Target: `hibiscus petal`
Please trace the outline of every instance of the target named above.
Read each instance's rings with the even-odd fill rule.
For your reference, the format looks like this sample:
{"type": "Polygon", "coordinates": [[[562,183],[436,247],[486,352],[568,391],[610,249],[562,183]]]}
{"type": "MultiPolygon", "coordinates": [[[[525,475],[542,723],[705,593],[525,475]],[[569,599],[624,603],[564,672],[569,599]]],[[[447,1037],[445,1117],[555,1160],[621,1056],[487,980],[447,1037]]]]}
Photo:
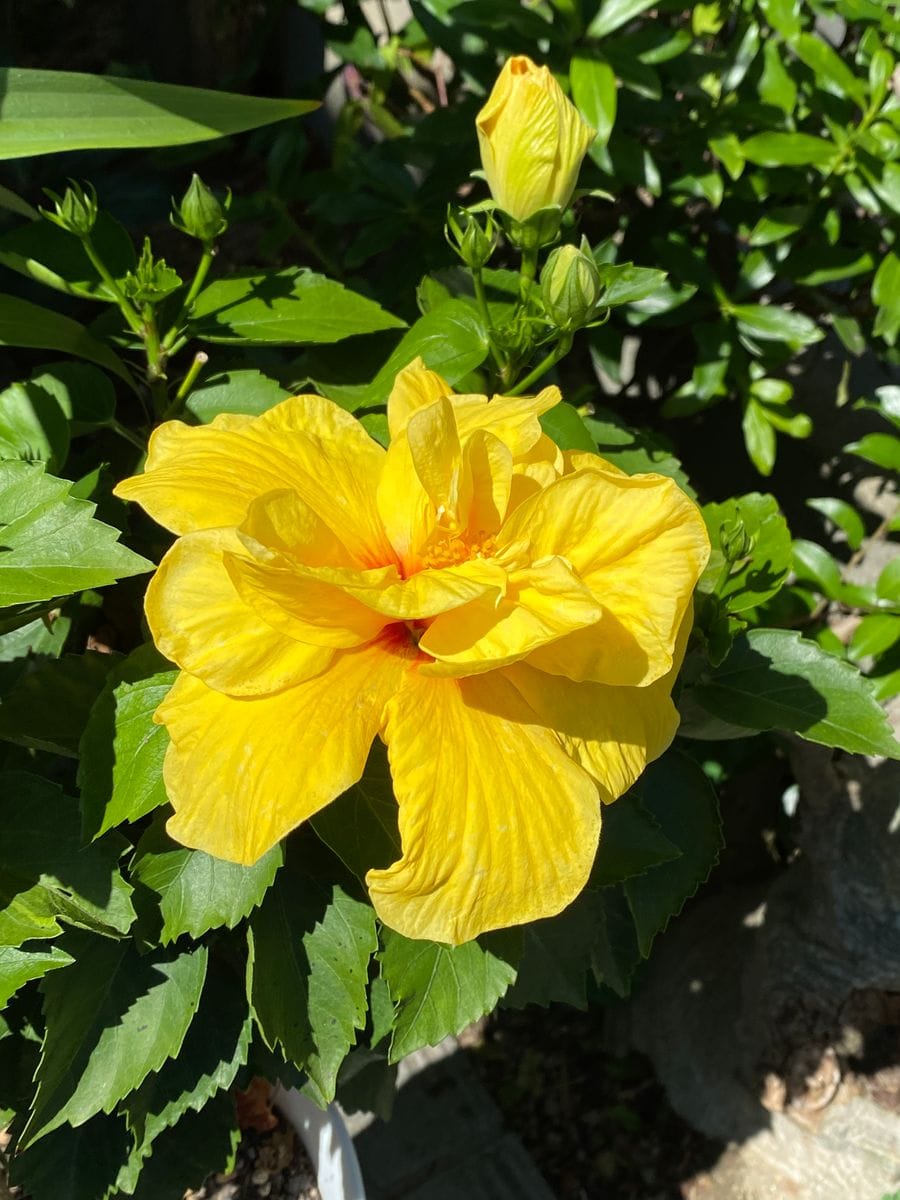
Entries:
{"type": "Polygon", "coordinates": [[[385,703],[396,691],[415,651],[409,642],[385,638],[362,649],[338,654],[326,673],[276,695],[251,700],[222,696],[188,674],[181,675],[155,715],[172,737],[163,768],[167,792],[176,811],[167,828],[177,841],[230,861],[252,864],[300,822],[313,815],[360,778],[372,740],[381,726],[385,703]]]}
{"type": "Polygon", "coordinates": [[[544,435],[538,417],[561,402],[561,393],[557,387],[549,386],[533,397],[511,397],[495,396],[489,400],[486,396],[462,395],[451,398],[460,437],[463,441],[477,429],[489,431],[508,447],[515,458],[528,455],[544,435]]]}
{"type": "Polygon", "coordinates": [[[188,534],[177,541],[164,557],[148,589],[145,608],[154,641],[164,655],[217,690],[236,695],[259,695],[274,692],[320,673],[330,662],[333,652],[323,647],[302,644],[274,630],[239,596],[225,566],[225,554],[242,547],[233,530],[209,530],[188,534]]]}
{"type": "Polygon", "coordinates": [[[406,435],[416,473],[436,512],[437,522],[456,529],[460,524],[459,504],[462,469],[462,453],[453,410],[448,399],[445,397],[412,414],[406,428],[406,435]]]}
{"type": "Polygon", "coordinates": [[[565,753],[555,735],[539,725],[508,682],[495,675],[457,681],[430,679],[413,669],[387,707],[385,734],[399,812],[403,857],[386,870],[370,870],[366,879],[376,912],[387,925],[405,935],[459,945],[485,931],[552,916],[571,902],[585,885],[593,860],[599,834],[600,807],[596,785],[565,753]]]}
{"type": "Polygon", "coordinates": [[[534,567],[513,573],[505,598],[499,604],[486,598],[435,619],[420,640],[420,649],[440,661],[424,669],[429,674],[467,675],[495,669],[531,654],[535,649],[598,621],[603,611],[595,598],[562,559],[554,558],[534,567]]]}
{"type": "Polygon", "coordinates": [[[530,662],[539,669],[578,680],[590,680],[615,685],[646,685],[670,669],[675,637],[709,553],[708,536],[698,509],[671,479],[655,475],[626,476],[600,470],[580,470],[561,479],[514,510],[497,537],[498,545],[527,541],[533,559],[546,554],[563,554],[603,607],[603,619],[593,628],[577,631],[551,646],[539,648],[530,662]]]}
{"type": "Polygon", "coordinates": [[[426,368],[423,360],[419,356],[397,375],[387,403],[387,417],[391,441],[405,430],[412,415],[420,409],[427,407],[442,397],[453,394],[450,385],[438,374],[426,368]]]}

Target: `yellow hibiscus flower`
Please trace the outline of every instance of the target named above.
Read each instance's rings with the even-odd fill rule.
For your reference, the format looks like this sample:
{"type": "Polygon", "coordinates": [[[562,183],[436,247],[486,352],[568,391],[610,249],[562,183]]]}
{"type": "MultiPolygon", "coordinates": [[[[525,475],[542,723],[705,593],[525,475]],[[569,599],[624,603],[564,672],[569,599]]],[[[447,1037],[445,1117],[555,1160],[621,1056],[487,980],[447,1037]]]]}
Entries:
{"type": "Polygon", "coordinates": [[[623,793],[673,738],[678,718],[669,693],[684,650],[691,595],[709,552],[699,510],[671,479],[653,474],[627,476],[592,454],[561,453],[542,431],[537,417],[561,400],[555,387],[527,399],[453,394],[445,381],[416,362],[398,376],[387,409],[392,444],[384,451],[352,416],[318,395],[295,396],[258,417],[225,415],[200,428],[169,421],[152,435],[145,471],[115,489],[179,536],[151,581],[145,609],[156,644],[182,671],[156,715],[172,737],[163,774],[175,813],[167,826],[174,839],[224,859],[249,864],[359,779],[375,736],[387,743],[402,844],[400,861],[366,876],[372,903],[384,923],[409,937],[459,944],[485,931],[554,915],[570,903],[586,883],[598,843],[601,804],[623,793]]]}

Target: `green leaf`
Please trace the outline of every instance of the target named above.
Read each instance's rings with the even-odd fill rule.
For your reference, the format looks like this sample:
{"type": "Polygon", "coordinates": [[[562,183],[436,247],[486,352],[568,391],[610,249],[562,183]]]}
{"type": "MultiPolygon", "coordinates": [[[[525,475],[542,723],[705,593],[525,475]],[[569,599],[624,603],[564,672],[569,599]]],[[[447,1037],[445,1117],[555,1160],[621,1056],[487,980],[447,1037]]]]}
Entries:
{"type": "Polygon", "coordinates": [[[791,48],[798,56],[815,74],[817,84],[825,90],[854,99],[861,107],[865,104],[867,89],[865,81],[855,76],[840,55],[818,34],[802,32],[791,41],[791,48]]]}
{"type": "Polygon", "coordinates": [[[219,1093],[198,1112],[189,1111],[172,1127],[163,1131],[156,1140],[152,1154],[144,1166],[133,1195],[133,1200],[182,1200],[186,1186],[198,1189],[209,1174],[229,1174],[233,1169],[240,1136],[233,1100],[228,1093],[219,1093]]]}
{"type": "Polygon", "coordinates": [[[26,1190],[32,1200],[105,1200],[113,1192],[119,1171],[128,1158],[130,1140],[124,1123],[121,1119],[98,1115],[76,1129],[64,1124],[41,1140],[40,1144],[15,1155],[10,1166],[10,1182],[26,1190]]]}
{"type": "Polygon", "coordinates": [[[66,966],[73,961],[72,957],[59,947],[51,947],[46,950],[22,947],[4,946],[0,945],[0,1009],[4,1008],[11,996],[27,982],[42,977],[52,970],[66,966]]]}
{"type": "Polygon", "coordinates": [[[900,329],[900,257],[890,250],[882,260],[874,277],[871,290],[873,302],[879,307],[873,331],[875,335],[884,337],[889,345],[893,345],[900,329]]]}
{"type": "Polygon", "coordinates": [[[596,453],[596,445],[592,436],[580,414],[569,404],[562,402],[540,416],[540,423],[543,430],[562,450],[581,450],[596,453]]]}
{"type": "Polygon", "coordinates": [[[764,42],[763,51],[764,68],[759,79],[758,89],[760,100],[765,104],[769,104],[779,107],[787,114],[791,114],[796,106],[797,94],[797,86],[784,64],[780,47],[776,39],[769,38],[764,42]]]}
{"type": "Polygon", "coordinates": [[[599,10],[591,22],[587,31],[587,36],[593,38],[603,38],[645,11],[652,6],[655,0],[603,0],[599,10]]]}
{"type": "Polygon", "coordinates": [[[252,1020],[244,993],[228,970],[213,959],[210,963],[198,1010],[190,1025],[178,1055],[170,1059],[157,1071],[151,1073],[124,1104],[128,1125],[134,1137],[135,1149],[127,1171],[120,1176],[119,1188],[132,1191],[139,1170],[158,1136],[166,1129],[174,1125],[190,1110],[199,1111],[220,1091],[232,1087],[239,1068],[246,1062],[252,1031],[252,1020]]]}
{"type": "Polygon", "coordinates": [[[106,374],[94,366],[83,363],[63,361],[43,368],[32,376],[26,385],[30,389],[38,389],[54,399],[64,417],[70,422],[72,436],[78,436],[108,425],[114,417],[116,402],[114,387],[106,374]]]}
{"type": "Polygon", "coordinates": [[[671,750],[661,759],[650,765],[634,789],[643,805],[656,821],[664,834],[681,852],[678,858],[649,868],[646,872],[625,881],[624,890],[634,921],[641,955],[647,958],[654,939],[681,910],[685,902],[708,877],[723,844],[721,824],[715,791],[701,768],[691,758],[671,750]]]}
{"type": "Polygon", "coordinates": [[[623,423],[611,412],[598,409],[595,417],[585,418],[584,423],[595,442],[596,451],[610,463],[629,474],[650,472],[666,475],[676,480],[681,488],[691,496],[695,495],[687,476],[676,457],[650,434],[631,428],[623,423]]]}
{"type": "Polygon", "coordinates": [[[119,531],[93,518],[95,504],[70,497],[71,483],[46,475],[40,465],[0,461],[0,606],[28,603],[101,586],[153,569],[153,564],[117,542],[119,531]]]}
{"type": "Polygon", "coordinates": [[[139,841],[131,876],[158,895],[163,922],[160,941],[164,946],[185,934],[197,938],[210,929],[222,927],[232,928],[261,902],[284,859],[280,843],[250,867],[218,859],[200,850],[192,850],[177,844],[165,834],[165,816],[156,819],[139,841]]]}
{"type": "Polygon", "coordinates": [[[189,325],[190,335],[215,343],[237,343],[253,345],[291,345],[335,342],[351,336],[402,327],[405,323],[382,308],[378,304],[307,268],[288,269],[242,274],[215,281],[201,291],[192,309],[189,325]]]}
{"type": "Polygon", "coordinates": [[[117,864],[126,843],[115,833],[87,847],[81,843],[76,802],[63,794],[61,788],[48,780],[22,772],[0,773],[0,828],[4,829],[0,845],[0,945],[17,943],[24,925],[24,937],[47,937],[59,931],[57,917],[69,923],[115,936],[127,932],[135,916],[130,900],[131,888],[118,873],[117,864]]]}
{"type": "Polygon", "coordinates": [[[738,328],[749,337],[782,342],[797,348],[817,342],[824,337],[824,331],[810,318],[803,314],[773,305],[754,305],[732,305],[728,311],[737,320],[738,328]]]}
{"type": "Polygon", "coordinates": [[[197,946],[175,956],[156,953],[141,956],[130,941],[113,941],[79,933],[68,944],[76,961],[64,971],[48,976],[42,984],[46,1030],[36,1081],[38,1086],[31,1116],[19,1144],[24,1148],[66,1122],[77,1127],[99,1112],[108,1113],[152,1072],[178,1053],[198,1004],[206,973],[207,948],[197,946]]]}
{"type": "Polygon", "coordinates": [[[801,0],[759,0],[759,5],[771,27],[791,42],[802,28],[801,19],[801,0]]]}
{"type": "Polygon", "coordinates": [[[617,84],[614,70],[606,60],[599,56],[575,54],[570,61],[569,74],[572,99],[584,118],[597,132],[597,136],[589,149],[589,153],[605,147],[615,123],[617,107],[617,84]]]}
{"type": "Polygon", "coordinates": [[[745,159],[757,165],[768,167],[812,165],[825,171],[829,170],[836,162],[839,152],[838,147],[827,139],[801,133],[768,132],[754,135],[741,143],[741,152],[745,159]]]}
{"type": "Polygon", "coordinates": [[[400,858],[402,853],[398,825],[398,811],[385,746],[377,738],[373,745],[362,777],[356,784],[312,818],[312,825],[320,838],[361,881],[370,869],[387,867],[400,858]]]}
{"type": "Polygon", "coordinates": [[[891,731],[884,712],[872,694],[872,684],[851,665],[831,655],[791,630],[756,629],[736,639],[731,651],[721,666],[696,685],[692,693],[705,710],[724,720],[756,730],[793,730],[808,740],[862,754],[900,758],[900,746],[891,731]]]}
{"type": "Polygon", "coordinates": [[[796,205],[772,210],[760,216],[753,227],[748,238],[748,244],[753,247],[765,246],[788,238],[805,226],[810,217],[812,210],[810,205],[796,205]]]}
{"type": "Polygon", "coordinates": [[[900,641],[900,616],[888,614],[872,614],[864,617],[855,630],[848,648],[848,654],[854,662],[864,658],[882,654],[900,641]]]}
{"type": "Polygon", "coordinates": [[[829,497],[810,498],[806,502],[807,506],[819,512],[844,532],[850,549],[857,550],[861,545],[865,536],[865,528],[862,518],[854,507],[841,499],[829,497]]]}
{"type": "MultiPolygon", "coordinates": [[[[48,221],[39,221],[20,226],[0,236],[0,263],[41,284],[67,294],[108,304],[115,300],[88,257],[80,240],[76,237],[48,221]]],[[[126,230],[107,213],[100,212],[91,235],[93,244],[100,258],[116,281],[121,282],[137,262],[134,246],[126,230]]]]}
{"type": "Polygon", "coordinates": [[[900,602],[900,557],[895,557],[887,563],[881,572],[877,581],[876,588],[877,595],[883,599],[900,602]]]}
{"type": "Polygon", "coordinates": [[[254,1015],[266,1044],[272,1049],[281,1044],[285,1056],[308,1074],[313,1097],[323,1104],[334,1098],[338,1068],[365,1023],[368,962],[377,945],[374,913],[370,906],[347,895],[339,886],[326,886],[290,870],[282,870],[251,918],[248,984],[254,1015]]]}
{"type": "Polygon", "coordinates": [[[21,678],[3,700],[0,710],[0,739],[31,749],[42,750],[71,757],[78,757],[78,745],[92,707],[104,686],[108,672],[114,661],[109,655],[89,651],[82,655],[69,655],[57,660],[45,661],[21,678]]]}
{"type": "Polygon", "coordinates": [[[766,494],[751,493],[716,504],[706,504],[702,510],[712,548],[709,562],[698,586],[704,592],[715,591],[731,613],[739,613],[755,607],[776,594],[784,583],[791,565],[791,542],[790,531],[774,497],[766,494]],[[722,534],[740,523],[753,544],[745,559],[733,564],[731,572],[723,583],[719,584],[726,562],[722,547],[722,534]]]}
{"type": "Polygon", "coordinates": [[[350,410],[379,405],[386,401],[398,373],[419,356],[423,359],[426,366],[440,374],[452,385],[479,366],[488,355],[488,341],[477,314],[465,300],[451,299],[427,312],[408,330],[370,384],[356,385],[331,384],[324,380],[315,382],[325,394],[350,410]]]}
{"type": "Polygon", "coordinates": [[[39,212],[23,198],[5,186],[0,185],[0,207],[24,217],[30,221],[38,221],[40,217],[39,212]]]}
{"type": "Polygon", "coordinates": [[[642,957],[638,944],[634,920],[627,904],[622,887],[605,887],[595,893],[603,907],[598,909],[598,921],[595,941],[592,954],[592,969],[597,980],[623,998],[628,995],[633,974],[642,957]]]}
{"type": "Polygon", "coordinates": [[[636,267],[633,263],[615,264],[604,263],[598,265],[598,271],[604,290],[601,296],[601,303],[609,308],[645,300],[650,297],[666,284],[667,272],[653,268],[636,267]]]}
{"type": "Polygon", "coordinates": [[[773,468],[776,455],[776,439],[774,429],[767,419],[766,410],[750,396],[745,403],[742,421],[742,426],[745,444],[749,457],[760,474],[768,476],[773,468]]]}
{"type": "Polygon", "coordinates": [[[796,539],[793,544],[793,569],[800,580],[812,581],[824,595],[831,599],[836,599],[841,591],[842,582],[840,565],[824,548],[817,543],[803,539],[796,539]]]}
{"type": "Polygon", "coordinates": [[[873,433],[865,435],[862,439],[848,444],[845,448],[846,452],[853,453],[882,468],[892,471],[900,471],[900,439],[890,434],[873,433]]]}
{"type": "Polygon", "coordinates": [[[13,68],[0,70],[0,92],[4,97],[4,118],[0,149],[0,160],[81,149],[173,146],[218,138],[307,113],[318,107],[318,102],[280,99],[265,99],[229,93],[122,78],[77,73],[13,68]]]}
{"type": "Polygon", "coordinates": [[[95,338],[79,323],[52,310],[41,307],[16,296],[0,294],[0,345],[17,347],[60,351],[98,364],[127,382],[130,387],[134,386],[130,373],[122,360],[107,346],[95,338]]]}
{"type": "Polygon", "coordinates": [[[681,853],[678,844],[667,837],[652,814],[642,804],[633,790],[615,802],[603,808],[600,846],[591,874],[589,887],[596,888],[610,886],[645,872],[650,868],[678,857],[681,853]]]}
{"type": "Polygon", "coordinates": [[[12,383],[0,395],[0,459],[6,459],[45,462],[51,471],[59,469],[65,461],[69,450],[70,434],[68,421],[53,397],[29,382],[12,383]]]}
{"type": "Polygon", "coordinates": [[[166,663],[152,645],[144,645],[111,671],[91,711],[78,747],[80,759],[78,772],[84,837],[94,838],[125,821],[135,821],[167,801],[167,796],[162,776],[163,762],[169,741],[165,727],[152,721],[153,715],[174,682],[176,672],[158,669],[166,663]]]}
{"type": "Polygon", "coordinates": [[[603,919],[603,900],[596,892],[585,891],[561,913],[554,917],[521,926],[522,950],[515,980],[503,998],[503,1007],[523,1008],[530,1004],[547,1006],[553,1003],[564,1003],[583,1010],[587,1007],[586,985],[598,932],[603,919]]]}
{"type": "Polygon", "coordinates": [[[397,1007],[389,1059],[393,1063],[425,1045],[435,1045],[445,1037],[459,1032],[470,1023],[491,1011],[517,975],[506,939],[496,937],[450,946],[422,940],[412,940],[385,928],[382,933],[382,949],[379,955],[382,976],[387,982],[391,997],[397,1007]]]}
{"type": "Polygon", "coordinates": [[[208,423],[221,413],[231,413],[257,415],[266,411],[292,394],[275,381],[257,370],[245,369],[228,371],[208,378],[189,393],[185,407],[199,422],[208,423]]]}

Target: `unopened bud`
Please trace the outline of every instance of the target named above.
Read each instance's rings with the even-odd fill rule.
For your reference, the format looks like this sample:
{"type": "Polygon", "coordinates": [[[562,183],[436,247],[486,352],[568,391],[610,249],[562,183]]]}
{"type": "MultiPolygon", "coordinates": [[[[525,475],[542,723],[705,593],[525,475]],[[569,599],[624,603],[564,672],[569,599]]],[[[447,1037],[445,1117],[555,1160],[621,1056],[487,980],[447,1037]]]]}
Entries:
{"type": "Polygon", "coordinates": [[[552,251],[543,269],[540,279],[542,298],[546,314],[550,321],[563,331],[572,332],[586,325],[595,314],[602,289],[600,276],[586,240],[583,238],[581,249],[568,243],[552,251]]]}
{"type": "Polygon", "coordinates": [[[195,172],[184,196],[179,204],[173,203],[173,209],[170,220],[174,227],[187,235],[198,239],[208,247],[228,229],[227,213],[231,203],[231,192],[227,193],[224,203],[221,203],[195,172]]]}
{"type": "Polygon", "coordinates": [[[730,563],[736,563],[747,557],[752,551],[754,544],[754,538],[741,519],[737,517],[732,521],[728,522],[721,527],[720,534],[720,543],[723,556],[730,563]]]}
{"type": "Polygon", "coordinates": [[[450,245],[468,267],[475,270],[481,270],[490,259],[497,245],[497,230],[492,215],[488,212],[483,226],[475,214],[465,209],[455,209],[449,205],[445,227],[445,237],[450,245]]]}
{"type": "Polygon", "coordinates": [[[68,232],[80,237],[87,237],[92,231],[98,217],[98,208],[96,192],[92,185],[88,184],[86,190],[70,179],[69,186],[61,198],[49,189],[44,189],[45,193],[54,203],[54,211],[40,209],[43,216],[68,232]]]}
{"type": "Polygon", "coordinates": [[[162,260],[154,260],[149,238],[145,238],[141,255],[134,270],[128,272],[122,282],[122,287],[126,296],[140,304],[151,304],[158,303],[181,286],[182,281],[179,275],[162,260]]]}

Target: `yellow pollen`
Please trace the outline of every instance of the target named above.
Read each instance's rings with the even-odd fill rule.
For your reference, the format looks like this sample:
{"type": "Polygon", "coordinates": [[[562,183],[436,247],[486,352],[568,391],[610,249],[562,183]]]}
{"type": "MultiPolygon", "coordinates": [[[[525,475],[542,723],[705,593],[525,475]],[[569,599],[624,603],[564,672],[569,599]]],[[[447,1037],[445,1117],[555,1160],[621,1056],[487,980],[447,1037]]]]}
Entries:
{"type": "Polygon", "coordinates": [[[420,558],[424,569],[436,569],[459,564],[475,558],[489,558],[496,553],[495,538],[480,531],[477,535],[465,537],[459,534],[443,534],[432,538],[428,546],[421,551],[420,558]]]}

